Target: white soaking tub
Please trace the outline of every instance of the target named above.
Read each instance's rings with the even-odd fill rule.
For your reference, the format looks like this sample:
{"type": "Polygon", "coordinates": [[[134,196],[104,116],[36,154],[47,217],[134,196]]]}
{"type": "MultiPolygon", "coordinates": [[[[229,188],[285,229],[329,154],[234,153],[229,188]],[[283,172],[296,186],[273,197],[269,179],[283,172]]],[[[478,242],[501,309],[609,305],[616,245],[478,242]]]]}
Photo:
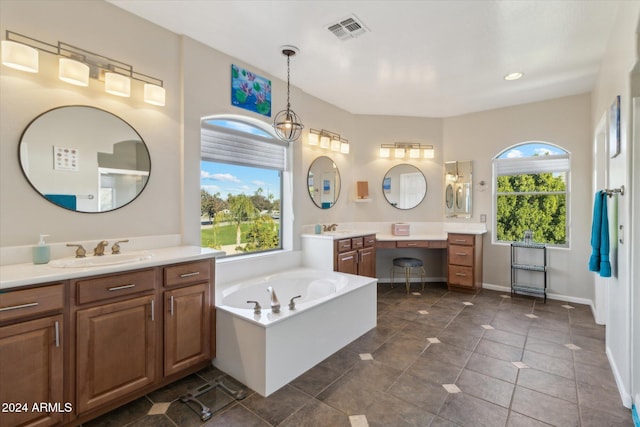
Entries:
{"type": "Polygon", "coordinates": [[[300,268],[266,276],[244,280],[230,285],[217,294],[216,351],[215,366],[237,379],[263,396],[267,396],[332,354],[376,326],[376,287],[377,279],[341,273],[304,268],[300,268]],[[270,307],[269,285],[274,289],[281,304],[281,313],[273,313],[270,307]],[[262,308],[261,314],[254,314],[254,305],[249,300],[258,301],[262,308]],[[290,298],[298,296],[293,310],[288,309],[290,298]]]}

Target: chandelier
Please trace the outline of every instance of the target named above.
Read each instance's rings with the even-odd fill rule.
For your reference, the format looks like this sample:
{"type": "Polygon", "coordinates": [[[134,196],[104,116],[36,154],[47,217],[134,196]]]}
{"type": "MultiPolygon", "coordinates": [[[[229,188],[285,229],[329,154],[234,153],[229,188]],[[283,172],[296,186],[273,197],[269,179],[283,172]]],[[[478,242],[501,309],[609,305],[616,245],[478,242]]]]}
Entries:
{"type": "Polygon", "coordinates": [[[290,108],[290,58],[298,52],[297,48],[293,46],[282,46],[282,54],[287,57],[287,103],[286,110],[283,110],[277,113],[274,119],[274,129],[279,138],[284,141],[289,142],[297,140],[300,136],[301,132],[304,127],[296,113],[290,108]]]}

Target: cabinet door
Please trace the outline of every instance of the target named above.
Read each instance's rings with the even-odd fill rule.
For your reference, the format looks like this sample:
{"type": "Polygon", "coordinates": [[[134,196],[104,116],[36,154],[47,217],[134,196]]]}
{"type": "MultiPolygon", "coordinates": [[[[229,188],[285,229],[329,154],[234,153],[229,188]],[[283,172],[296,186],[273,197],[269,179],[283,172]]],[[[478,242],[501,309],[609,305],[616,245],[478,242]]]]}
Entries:
{"type": "Polygon", "coordinates": [[[187,287],[165,292],[164,303],[165,310],[164,319],[165,344],[164,351],[164,376],[177,372],[200,362],[210,359],[210,324],[211,309],[210,298],[210,288],[208,283],[204,283],[187,287]]]}
{"type": "Polygon", "coordinates": [[[371,247],[359,250],[358,274],[362,276],[375,277],[376,273],[375,268],[375,248],[371,247]]]}
{"type": "Polygon", "coordinates": [[[77,400],[78,414],[102,405],[152,383],[155,378],[155,351],[156,345],[155,296],[149,295],[123,301],[85,309],[77,311],[76,353],[77,367],[77,400]]]}
{"type": "Polygon", "coordinates": [[[336,264],[336,271],[346,273],[354,274],[358,274],[358,268],[357,259],[358,255],[356,250],[337,254],[336,264]]]}
{"type": "Polygon", "coordinates": [[[0,402],[7,404],[19,403],[27,406],[8,407],[0,413],[0,426],[48,426],[56,424],[62,420],[63,411],[73,409],[65,407],[63,400],[63,377],[62,315],[59,315],[20,323],[0,328],[0,402]],[[54,408],[48,408],[40,412],[33,410],[33,404],[50,403],[54,408]]]}

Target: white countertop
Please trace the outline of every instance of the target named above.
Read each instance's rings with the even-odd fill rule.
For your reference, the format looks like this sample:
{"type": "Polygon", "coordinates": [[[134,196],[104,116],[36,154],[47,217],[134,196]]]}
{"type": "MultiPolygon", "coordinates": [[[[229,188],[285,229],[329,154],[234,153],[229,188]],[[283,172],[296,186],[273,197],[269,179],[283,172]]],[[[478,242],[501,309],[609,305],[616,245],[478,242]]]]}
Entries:
{"type": "MultiPolygon", "coordinates": [[[[116,273],[174,263],[193,261],[215,257],[224,254],[224,252],[195,246],[176,246],[172,247],[151,249],[147,251],[152,257],[143,260],[122,264],[77,268],[60,268],[45,264],[35,265],[31,263],[16,264],[0,266],[0,290],[8,289],[21,286],[44,283],[103,274],[116,273]]],[[[114,255],[103,255],[106,257],[114,255]]]]}
{"type": "Polygon", "coordinates": [[[381,241],[413,241],[418,240],[441,241],[447,241],[447,233],[434,233],[432,234],[414,234],[406,236],[402,236],[390,234],[376,234],[376,240],[381,241]]]}
{"type": "MultiPolygon", "coordinates": [[[[377,240],[385,241],[410,240],[446,240],[449,233],[474,234],[485,234],[487,231],[485,223],[449,222],[412,222],[408,223],[410,227],[410,234],[407,236],[400,236],[391,234],[391,222],[379,222],[357,223],[351,223],[339,224],[336,231],[330,232],[323,232],[319,234],[308,232],[301,235],[304,238],[312,238],[336,240],[366,235],[375,234],[377,240]]],[[[307,226],[305,230],[311,230],[314,226],[307,226]]]]}
{"type": "Polygon", "coordinates": [[[301,237],[308,238],[310,237],[323,239],[338,240],[346,238],[356,237],[374,234],[378,233],[374,230],[340,230],[332,232],[323,232],[319,234],[306,233],[301,235],[301,237]]]}

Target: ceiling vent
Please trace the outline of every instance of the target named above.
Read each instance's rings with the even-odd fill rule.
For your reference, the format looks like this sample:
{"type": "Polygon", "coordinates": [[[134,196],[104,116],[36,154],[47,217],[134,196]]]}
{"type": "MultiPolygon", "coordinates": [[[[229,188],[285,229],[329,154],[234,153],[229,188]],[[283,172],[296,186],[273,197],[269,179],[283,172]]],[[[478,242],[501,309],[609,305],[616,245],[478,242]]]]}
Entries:
{"type": "Polygon", "coordinates": [[[366,27],[354,14],[343,19],[336,23],[327,26],[328,30],[334,34],[339,39],[343,41],[358,37],[368,31],[366,27]]]}

